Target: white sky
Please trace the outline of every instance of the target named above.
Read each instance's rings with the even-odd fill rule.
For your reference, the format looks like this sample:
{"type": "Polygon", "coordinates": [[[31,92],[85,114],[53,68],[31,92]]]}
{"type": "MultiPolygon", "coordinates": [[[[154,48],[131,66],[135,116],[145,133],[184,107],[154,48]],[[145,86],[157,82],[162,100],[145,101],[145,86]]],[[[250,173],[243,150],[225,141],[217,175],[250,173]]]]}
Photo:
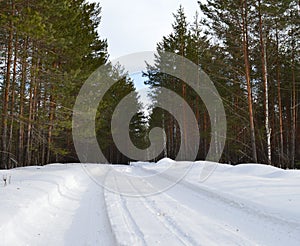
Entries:
{"type": "Polygon", "coordinates": [[[192,22],[196,11],[199,11],[199,7],[196,0],[128,0],[124,1],[118,0],[89,0],[100,2],[102,9],[102,19],[99,31],[101,39],[106,38],[108,41],[108,50],[111,60],[130,53],[144,51],[154,51],[156,48],[156,44],[162,40],[162,37],[168,35],[172,30],[172,24],[174,20],[172,13],[176,13],[181,3],[184,9],[189,22],[192,22]]]}

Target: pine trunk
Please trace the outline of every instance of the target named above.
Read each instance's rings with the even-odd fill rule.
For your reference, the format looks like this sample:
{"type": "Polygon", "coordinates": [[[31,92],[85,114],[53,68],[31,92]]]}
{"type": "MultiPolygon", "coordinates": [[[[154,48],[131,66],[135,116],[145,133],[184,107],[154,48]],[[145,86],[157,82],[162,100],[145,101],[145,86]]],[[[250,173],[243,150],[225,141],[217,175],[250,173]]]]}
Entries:
{"type": "Polygon", "coordinates": [[[247,85],[248,101],[249,114],[250,126],[251,141],[252,149],[252,157],[254,162],[257,162],[256,141],[255,136],[254,118],[253,111],[253,104],[251,84],[250,73],[249,53],[248,40],[248,19],[247,21],[248,16],[248,12],[247,8],[248,8],[247,4],[247,0],[243,0],[243,7],[242,12],[243,18],[242,22],[243,42],[243,51],[245,67],[245,72],[247,85]]]}
{"type": "Polygon", "coordinates": [[[267,65],[266,48],[266,44],[264,39],[263,28],[263,24],[261,12],[261,2],[260,0],[258,1],[259,9],[258,13],[259,15],[259,33],[260,39],[261,53],[262,73],[264,85],[264,95],[265,101],[264,99],[265,115],[265,125],[267,141],[267,162],[270,166],[272,161],[271,150],[271,132],[270,125],[269,120],[270,122],[269,113],[269,99],[268,82],[267,65]]]}
{"type": "Polygon", "coordinates": [[[292,56],[292,109],[291,116],[292,114],[292,119],[291,138],[291,168],[294,169],[295,167],[295,153],[296,135],[296,124],[297,120],[296,111],[296,90],[295,71],[295,62],[294,51],[293,49],[292,56]]]}
{"type": "MultiPolygon", "coordinates": [[[[9,147],[8,146],[8,151],[12,156],[13,148],[13,134],[14,120],[15,114],[14,116],[15,106],[15,89],[16,85],[17,69],[18,50],[17,35],[16,37],[14,51],[13,73],[12,83],[11,96],[11,105],[10,112],[11,118],[9,134],[9,139],[8,143],[9,147]]],[[[17,159],[16,161],[14,157],[11,157],[9,161],[9,168],[14,168],[16,165],[17,167],[17,159]]]]}
{"type": "Polygon", "coordinates": [[[28,119],[27,132],[26,157],[26,161],[27,165],[31,165],[32,163],[32,143],[33,139],[32,130],[32,126],[34,121],[33,117],[34,111],[33,113],[34,105],[34,94],[33,96],[35,85],[36,87],[36,66],[37,62],[35,48],[36,50],[35,44],[33,44],[32,62],[31,67],[30,83],[29,92],[29,104],[28,119]]]}
{"type": "MultiPolygon", "coordinates": [[[[11,81],[11,65],[12,61],[13,43],[13,25],[11,20],[10,24],[8,42],[6,71],[5,76],[4,95],[3,99],[2,120],[2,155],[1,166],[5,169],[9,168],[8,167],[8,151],[7,146],[8,138],[7,140],[8,132],[8,112],[9,98],[11,81]]],[[[13,4],[12,7],[12,12],[14,11],[13,8],[13,4]]]]}
{"type": "Polygon", "coordinates": [[[47,152],[47,157],[46,162],[49,163],[50,163],[51,159],[52,141],[52,134],[54,122],[55,114],[55,110],[56,106],[55,105],[55,101],[53,95],[51,95],[50,98],[50,108],[49,119],[48,136],[47,143],[48,147],[47,152]]]}
{"type": "Polygon", "coordinates": [[[28,66],[26,58],[27,58],[28,40],[28,38],[25,38],[23,50],[24,52],[22,59],[21,65],[22,67],[21,77],[20,92],[20,96],[19,115],[19,134],[18,153],[18,161],[19,165],[23,166],[24,164],[24,134],[25,136],[24,128],[25,130],[24,123],[24,108],[25,92],[27,76],[27,68],[28,66]]]}
{"type": "Polygon", "coordinates": [[[284,147],[283,128],[283,116],[282,107],[281,88],[280,67],[279,58],[279,42],[278,31],[276,28],[276,39],[277,53],[276,62],[277,72],[276,70],[277,76],[277,94],[278,98],[279,116],[279,123],[280,141],[280,154],[279,159],[280,165],[283,165],[284,167],[284,147]]]}

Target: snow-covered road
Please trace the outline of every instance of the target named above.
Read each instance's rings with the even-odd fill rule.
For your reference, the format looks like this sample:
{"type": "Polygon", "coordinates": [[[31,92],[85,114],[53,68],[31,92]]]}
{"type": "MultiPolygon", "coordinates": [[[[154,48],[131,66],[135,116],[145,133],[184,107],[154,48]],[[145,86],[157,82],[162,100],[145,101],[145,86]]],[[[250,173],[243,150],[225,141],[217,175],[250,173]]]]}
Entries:
{"type": "Polygon", "coordinates": [[[0,175],[12,176],[9,185],[0,184],[0,245],[8,246],[37,245],[146,245],[300,245],[300,171],[283,171],[270,166],[245,164],[235,167],[227,165],[219,165],[210,177],[204,182],[199,182],[199,177],[205,162],[196,162],[185,178],[178,183],[178,178],[183,171],[182,165],[175,165],[163,174],[156,175],[170,164],[178,164],[166,159],[157,164],[143,163],[136,163],[131,166],[81,165],[77,164],[67,165],[50,165],[43,167],[20,168],[8,171],[0,171],[0,175]],[[170,184],[175,184],[169,189],[161,189],[170,184]]]}

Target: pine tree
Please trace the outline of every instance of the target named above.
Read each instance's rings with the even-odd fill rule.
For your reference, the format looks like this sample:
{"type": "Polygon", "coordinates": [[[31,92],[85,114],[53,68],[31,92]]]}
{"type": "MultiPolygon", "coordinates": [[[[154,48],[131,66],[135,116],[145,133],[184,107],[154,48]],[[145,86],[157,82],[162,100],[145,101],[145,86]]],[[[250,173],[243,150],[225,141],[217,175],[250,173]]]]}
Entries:
{"type": "MultiPolygon", "coordinates": [[[[211,61],[209,51],[209,42],[202,36],[202,32],[197,14],[194,21],[191,26],[187,22],[183,7],[181,5],[174,17],[173,32],[167,36],[164,36],[161,42],[157,44],[158,55],[160,52],[171,52],[180,56],[185,57],[204,69],[207,69],[207,63],[211,61]]],[[[160,89],[164,87],[173,91],[183,98],[193,110],[196,116],[200,130],[202,131],[200,135],[202,136],[200,143],[202,147],[199,151],[198,158],[205,158],[209,143],[210,136],[207,134],[209,126],[207,112],[199,96],[183,81],[175,77],[159,72],[162,65],[171,67],[173,61],[164,59],[164,61],[159,54],[156,59],[154,67],[149,66],[148,70],[145,74],[148,78],[147,84],[154,90],[153,97],[154,102],[156,97],[160,93],[160,89]]],[[[185,114],[186,110],[184,105],[174,105],[174,107],[182,107],[182,129],[180,129],[177,120],[171,114],[164,110],[160,109],[154,109],[150,117],[150,128],[158,126],[163,128],[166,133],[166,152],[162,154],[171,158],[175,158],[185,160],[189,159],[189,156],[177,156],[179,148],[183,148],[186,154],[189,150],[195,147],[190,145],[187,132],[189,131],[189,123],[185,114]],[[180,145],[182,141],[183,146],[180,145]]],[[[189,76],[182,71],[182,78],[189,76]]],[[[154,103],[153,108],[156,108],[154,103]]]]}
{"type": "Polygon", "coordinates": [[[97,31],[100,21],[100,5],[93,3],[88,3],[84,0],[76,1],[67,0],[59,1],[50,1],[15,0],[13,1],[1,1],[0,16],[0,51],[5,59],[0,61],[1,67],[0,83],[2,88],[0,92],[3,99],[1,106],[1,131],[2,135],[0,152],[1,158],[0,168],[37,164],[43,164],[54,161],[76,159],[72,144],[71,126],[72,108],[80,88],[91,72],[107,61],[106,41],[99,38],[97,31]]]}
{"type": "Polygon", "coordinates": [[[139,100],[138,94],[137,94],[132,80],[126,72],[120,65],[112,66],[108,63],[107,67],[108,73],[107,75],[116,82],[105,94],[99,105],[96,118],[96,134],[99,145],[109,163],[127,163],[132,160],[123,154],[127,153],[121,153],[118,149],[114,141],[112,134],[118,135],[119,129],[112,129],[111,124],[113,115],[117,106],[123,98],[130,94],[133,98],[133,105],[127,105],[132,111],[134,108],[136,113],[131,120],[128,126],[124,123],[123,127],[128,129],[131,140],[136,147],[140,149],[145,149],[148,145],[146,136],[147,134],[147,122],[142,110],[142,106],[139,100]]]}
{"type": "MultiPolygon", "coordinates": [[[[296,80],[297,74],[295,54],[299,51],[297,43],[299,38],[294,25],[300,20],[297,11],[297,1],[261,1],[244,0],[239,2],[229,1],[208,0],[205,4],[200,4],[200,8],[205,15],[203,23],[207,28],[207,35],[212,37],[212,43],[220,54],[215,53],[216,63],[219,68],[214,70],[216,81],[224,86],[229,85],[235,81],[240,89],[235,91],[233,87],[227,87],[229,95],[236,95],[236,101],[243,102],[245,98],[244,88],[247,88],[248,108],[248,116],[250,120],[250,128],[245,124],[244,120],[246,109],[243,104],[236,103],[238,111],[237,117],[243,123],[236,126],[231,118],[233,106],[228,97],[222,97],[227,109],[227,116],[229,113],[229,129],[237,129],[237,132],[229,130],[229,137],[233,136],[240,145],[247,148],[243,150],[240,146],[233,153],[240,153],[246,157],[245,161],[253,160],[281,166],[288,162],[294,163],[293,156],[297,155],[294,147],[297,140],[297,85],[296,80]],[[252,158],[249,157],[250,146],[247,142],[247,135],[243,134],[250,129],[252,158]],[[227,68],[221,67],[222,63],[227,68]],[[243,60],[238,59],[243,56],[243,60]],[[239,125],[243,127],[240,130],[239,125]]],[[[232,148],[232,142],[228,138],[226,149],[232,148]]],[[[229,155],[232,161],[232,154],[224,153],[229,155]]]]}

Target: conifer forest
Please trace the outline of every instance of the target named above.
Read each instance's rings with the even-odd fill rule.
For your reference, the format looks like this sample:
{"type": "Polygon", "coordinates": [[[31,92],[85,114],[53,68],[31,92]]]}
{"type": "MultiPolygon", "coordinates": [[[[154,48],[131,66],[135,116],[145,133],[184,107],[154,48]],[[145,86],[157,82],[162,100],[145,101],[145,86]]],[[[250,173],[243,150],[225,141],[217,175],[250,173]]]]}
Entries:
{"type": "MultiPolygon", "coordinates": [[[[152,108],[149,115],[145,114],[133,80],[122,66],[112,66],[108,49],[108,40],[100,36],[102,13],[101,4],[83,0],[0,0],[0,137],[0,169],[52,163],[73,163],[78,161],[72,138],[72,118],[75,101],[81,87],[90,75],[99,67],[105,65],[109,68],[110,76],[117,78],[122,77],[105,95],[98,108],[95,124],[97,138],[99,145],[109,162],[126,164],[131,160],[120,152],[114,143],[111,132],[111,115],[121,99],[129,93],[133,93],[138,111],[130,122],[129,131],[132,142],[139,148],[144,149],[149,146],[148,132],[156,126],[165,129],[166,147],[157,159],[165,157],[176,158],[181,142],[188,148],[193,148],[187,139],[181,140],[179,125],[175,118],[168,112],[155,106],[155,99],[160,93],[162,87],[170,89],[183,98],[194,112],[199,128],[200,136],[197,160],[205,160],[211,141],[211,124],[207,109],[199,96],[183,80],[163,74],[159,71],[161,60],[160,51],[167,51],[185,57],[197,65],[210,77],[221,96],[225,108],[227,123],[227,133],[225,146],[220,162],[233,164],[244,163],[263,163],[283,168],[300,168],[300,0],[239,0],[215,0],[199,1],[193,21],[188,21],[183,4],[173,14],[172,32],[166,33],[157,42],[157,54],[154,65],[148,65],[143,74],[145,85],[151,89],[152,108]]],[[[188,121],[183,125],[188,128],[188,121]]]]}

